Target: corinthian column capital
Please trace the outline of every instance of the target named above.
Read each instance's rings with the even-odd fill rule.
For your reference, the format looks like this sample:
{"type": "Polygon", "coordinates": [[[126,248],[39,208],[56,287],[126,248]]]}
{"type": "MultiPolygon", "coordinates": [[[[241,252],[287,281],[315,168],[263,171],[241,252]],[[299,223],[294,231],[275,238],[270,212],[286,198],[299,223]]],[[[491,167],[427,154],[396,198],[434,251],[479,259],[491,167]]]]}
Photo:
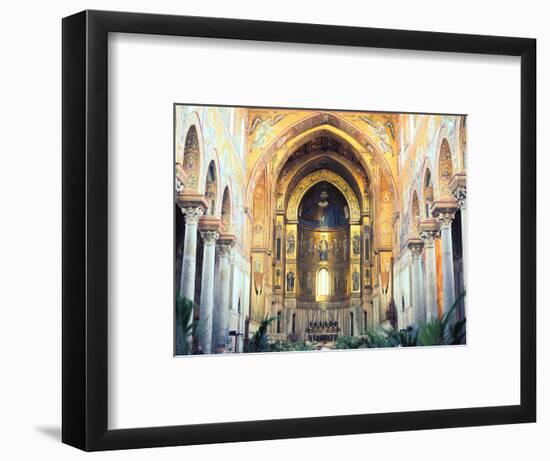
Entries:
{"type": "Polygon", "coordinates": [[[461,172],[454,175],[450,183],[450,189],[453,193],[453,195],[459,205],[460,209],[466,209],[466,193],[467,189],[466,184],[466,176],[465,172],[461,172]]]}
{"type": "Polygon", "coordinates": [[[201,231],[201,236],[203,239],[205,245],[214,245],[218,239],[220,235],[219,232],[215,231],[201,231]]]}
{"type": "Polygon", "coordinates": [[[197,224],[200,218],[204,213],[208,207],[208,203],[202,195],[192,194],[181,194],[177,196],[176,201],[181,210],[181,211],[185,218],[185,223],[190,225],[197,224]]]}
{"type": "Polygon", "coordinates": [[[458,186],[454,191],[454,196],[457,201],[460,208],[461,209],[462,209],[466,208],[467,192],[467,190],[465,186],[458,186]]]}
{"type": "Polygon", "coordinates": [[[433,248],[435,244],[435,241],[439,234],[439,231],[421,231],[420,236],[423,241],[426,248],[433,248]]]}
{"type": "Polygon", "coordinates": [[[205,208],[201,206],[194,207],[185,207],[180,209],[185,217],[185,223],[187,224],[194,225],[198,224],[199,218],[204,214],[205,208]]]}
{"type": "Polygon", "coordinates": [[[424,220],[419,223],[419,235],[424,244],[424,248],[434,248],[436,238],[440,235],[440,223],[436,219],[430,218],[425,220],[424,220]]]}
{"type": "Polygon", "coordinates": [[[449,229],[454,218],[455,214],[458,209],[458,204],[454,199],[450,198],[451,199],[441,200],[434,202],[431,208],[432,215],[440,224],[442,229],[449,229]]]}
{"type": "Polygon", "coordinates": [[[219,254],[220,258],[227,257],[231,254],[232,245],[223,243],[225,244],[218,244],[217,246],[219,254]]]}
{"type": "Polygon", "coordinates": [[[407,246],[411,252],[414,259],[421,256],[424,245],[424,243],[422,239],[417,237],[410,237],[407,241],[407,246]]]}
{"type": "Polygon", "coordinates": [[[448,229],[452,226],[451,225],[454,218],[454,213],[444,212],[438,214],[436,219],[441,225],[441,229],[448,229]]]}

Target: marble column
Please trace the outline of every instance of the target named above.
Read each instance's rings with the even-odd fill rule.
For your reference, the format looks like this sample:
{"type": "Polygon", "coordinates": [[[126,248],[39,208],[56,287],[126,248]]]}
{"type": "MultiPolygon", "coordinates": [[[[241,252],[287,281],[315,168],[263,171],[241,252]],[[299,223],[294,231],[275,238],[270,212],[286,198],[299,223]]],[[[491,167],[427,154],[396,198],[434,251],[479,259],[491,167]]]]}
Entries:
{"type": "Polygon", "coordinates": [[[223,244],[218,244],[219,262],[218,285],[217,289],[219,304],[216,309],[214,320],[214,329],[213,342],[214,350],[217,354],[227,349],[228,333],[229,306],[230,280],[230,262],[231,244],[223,244]]]}
{"type": "Polygon", "coordinates": [[[420,236],[424,243],[425,267],[425,301],[427,322],[428,321],[438,318],[437,295],[436,265],[435,241],[439,233],[437,221],[429,219],[430,222],[425,225],[421,225],[420,236]]]}
{"type": "Polygon", "coordinates": [[[451,309],[456,300],[454,276],[454,266],[452,242],[452,221],[454,217],[454,212],[443,213],[439,213],[437,218],[441,225],[441,239],[442,261],[443,302],[443,310],[445,314],[451,309]]]}
{"type": "Polygon", "coordinates": [[[204,353],[212,353],[212,347],[213,316],[214,310],[214,288],[215,266],[215,245],[220,233],[216,231],[201,231],[201,235],[204,245],[203,244],[204,251],[202,273],[201,295],[200,306],[200,321],[201,327],[199,330],[199,345],[204,353]]]}
{"type": "Polygon", "coordinates": [[[292,334],[292,319],[293,313],[292,309],[288,308],[287,307],[284,311],[285,323],[285,332],[287,336],[292,334]]]}
{"type": "Polygon", "coordinates": [[[411,253],[412,264],[412,289],[413,311],[413,317],[412,322],[419,323],[425,323],[427,318],[426,313],[426,306],[424,300],[424,290],[422,276],[422,253],[424,245],[422,239],[409,240],[408,247],[411,253]]]}
{"type": "Polygon", "coordinates": [[[181,296],[194,302],[196,261],[197,233],[197,227],[199,218],[204,212],[204,208],[200,206],[197,207],[185,207],[181,209],[185,220],[185,235],[183,252],[181,278],[180,282],[179,291],[181,296]]]}
{"type": "Polygon", "coordinates": [[[360,306],[358,306],[353,309],[354,317],[353,315],[353,320],[354,336],[359,336],[362,334],[363,330],[361,327],[362,323],[362,317],[361,319],[362,311],[362,310],[360,306]]]}
{"type": "Polygon", "coordinates": [[[467,288],[468,276],[468,237],[467,210],[466,186],[458,186],[454,191],[454,195],[458,203],[461,213],[461,221],[462,243],[463,269],[463,275],[464,287],[467,288]]]}
{"type": "Polygon", "coordinates": [[[380,302],[379,297],[379,293],[373,297],[372,308],[372,327],[376,326],[380,323],[379,308],[380,302]]]}

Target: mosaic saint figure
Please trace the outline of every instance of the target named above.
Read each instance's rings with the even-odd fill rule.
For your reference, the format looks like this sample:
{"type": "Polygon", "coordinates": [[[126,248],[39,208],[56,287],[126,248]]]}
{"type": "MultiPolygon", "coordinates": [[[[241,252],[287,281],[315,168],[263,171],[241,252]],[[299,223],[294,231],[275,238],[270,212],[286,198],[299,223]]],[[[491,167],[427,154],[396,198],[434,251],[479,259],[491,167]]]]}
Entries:
{"type": "Polygon", "coordinates": [[[286,277],[287,285],[287,291],[293,291],[294,289],[294,285],[295,277],[294,272],[288,272],[286,277]]]}
{"type": "Polygon", "coordinates": [[[280,281],[281,269],[279,268],[277,268],[275,272],[276,276],[276,287],[280,287],[280,281]]]}
{"type": "Polygon", "coordinates": [[[325,261],[329,260],[328,259],[328,244],[327,240],[323,238],[320,242],[319,245],[319,256],[320,260],[325,261]]]}
{"type": "Polygon", "coordinates": [[[308,242],[307,243],[307,255],[308,257],[312,257],[314,249],[314,243],[313,238],[310,238],[308,242]]]}
{"type": "Polygon", "coordinates": [[[343,254],[343,258],[347,260],[349,248],[348,245],[348,241],[347,237],[344,237],[343,242],[342,248],[343,254]]]}
{"type": "Polygon", "coordinates": [[[360,237],[357,233],[353,238],[353,254],[355,255],[359,255],[360,253],[360,237]]]}
{"type": "Polygon", "coordinates": [[[345,223],[345,216],[341,208],[330,201],[329,193],[325,190],[321,190],[318,196],[318,200],[305,208],[301,215],[301,219],[305,224],[316,227],[332,227],[341,225],[345,223]]]}
{"type": "Polygon", "coordinates": [[[359,291],[360,283],[360,276],[358,271],[356,270],[355,270],[352,276],[353,286],[353,291],[359,291]]]}
{"type": "Polygon", "coordinates": [[[287,240],[287,255],[293,254],[294,252],[295,242],[295,238],[293,233],[292,233],[288,235],[287,240]]]}

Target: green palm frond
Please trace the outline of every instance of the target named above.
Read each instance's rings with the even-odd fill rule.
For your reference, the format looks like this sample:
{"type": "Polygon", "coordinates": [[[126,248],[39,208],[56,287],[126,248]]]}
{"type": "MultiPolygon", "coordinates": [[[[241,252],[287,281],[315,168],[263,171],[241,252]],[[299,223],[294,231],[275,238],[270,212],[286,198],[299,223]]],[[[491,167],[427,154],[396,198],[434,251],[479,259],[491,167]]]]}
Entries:
{"type": "Polygon", "coordinates": [[[361,348],[364,344],[363,340],[359,337],[349,336],[341,336],[336,340],[335,347],[337,349],[356,349],[361,348]]]}
{"type": "Polygon", "coordinates": [[[187,355],[191,353],[191,347],[193,330],[196,324],[193,318],[194,308],[194,302],[177,294],[176,301],[176,355],[187,355]]]}
{"type": "Polygon", "coordinates": [[[272,352],[278,352],[301,351],[305,351],[314,350],[315,348],[313,345],[304,341],[291,341],[287,340],[279,340],[271,344],[269,350],[272,352]]]}
{"type": "Polygon", "coordinates": [[[445,313],[441,319],[434,319],[419,326],[418,339],[418,345],[424,346],[443,345],[451,345],[464,344],[466,332],[465,327],[466,319],[458,321],[453,320],[456,316],[456,310],[460,302],[466,296],[464,291],[455,301],[449,311],[445,313]]]}
{"type": "Polygon", "coordinates": [[[258,330],[254,334],[250,340],[248,346],[247,352],[268,352],[270,348],[268,330],[269,325],[275,320],[279,318],[279,316],[268,317],[266,316],[259,325],[258,330]]]}

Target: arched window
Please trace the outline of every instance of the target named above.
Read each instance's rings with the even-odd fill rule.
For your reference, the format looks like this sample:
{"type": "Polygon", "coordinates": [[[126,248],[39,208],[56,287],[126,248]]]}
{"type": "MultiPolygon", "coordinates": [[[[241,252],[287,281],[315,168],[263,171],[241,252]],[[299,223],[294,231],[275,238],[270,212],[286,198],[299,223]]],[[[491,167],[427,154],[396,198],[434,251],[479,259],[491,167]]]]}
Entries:
{"type": "Polygon", "coordinates": [[[328,269],[322,268],[317,272],[317,277],[316,290],[317,298],[329,296],[330,292],[330,278],[328,269]]]}
{"type": "Polygon", "coordinates": [[[216,169],[214,161],[211,161],[208,168],[207,173],[205,191],[205,195],[208,202],[208,213],[214,217],[216,205],[217,184],[216,177],[216,169]]]}
{"type": "Polygon", "coordinates": [[[224,190],[222,201],[221,220],[225,228],[225,232],[230,232],[232,228],[232,223],[231,219],[232,215],[231,204],[231,200],[229,190],[227,186],[224,190]]]}
{"type": "Polygon", "coordinates": [[[425,213],[425,217],[430,219],[431,215],[430,208],[433,202],[433,187],[432,182],[431,173],[429,169],[427,169],[425,174],[424,185],[424,193],[425,213]]]}

